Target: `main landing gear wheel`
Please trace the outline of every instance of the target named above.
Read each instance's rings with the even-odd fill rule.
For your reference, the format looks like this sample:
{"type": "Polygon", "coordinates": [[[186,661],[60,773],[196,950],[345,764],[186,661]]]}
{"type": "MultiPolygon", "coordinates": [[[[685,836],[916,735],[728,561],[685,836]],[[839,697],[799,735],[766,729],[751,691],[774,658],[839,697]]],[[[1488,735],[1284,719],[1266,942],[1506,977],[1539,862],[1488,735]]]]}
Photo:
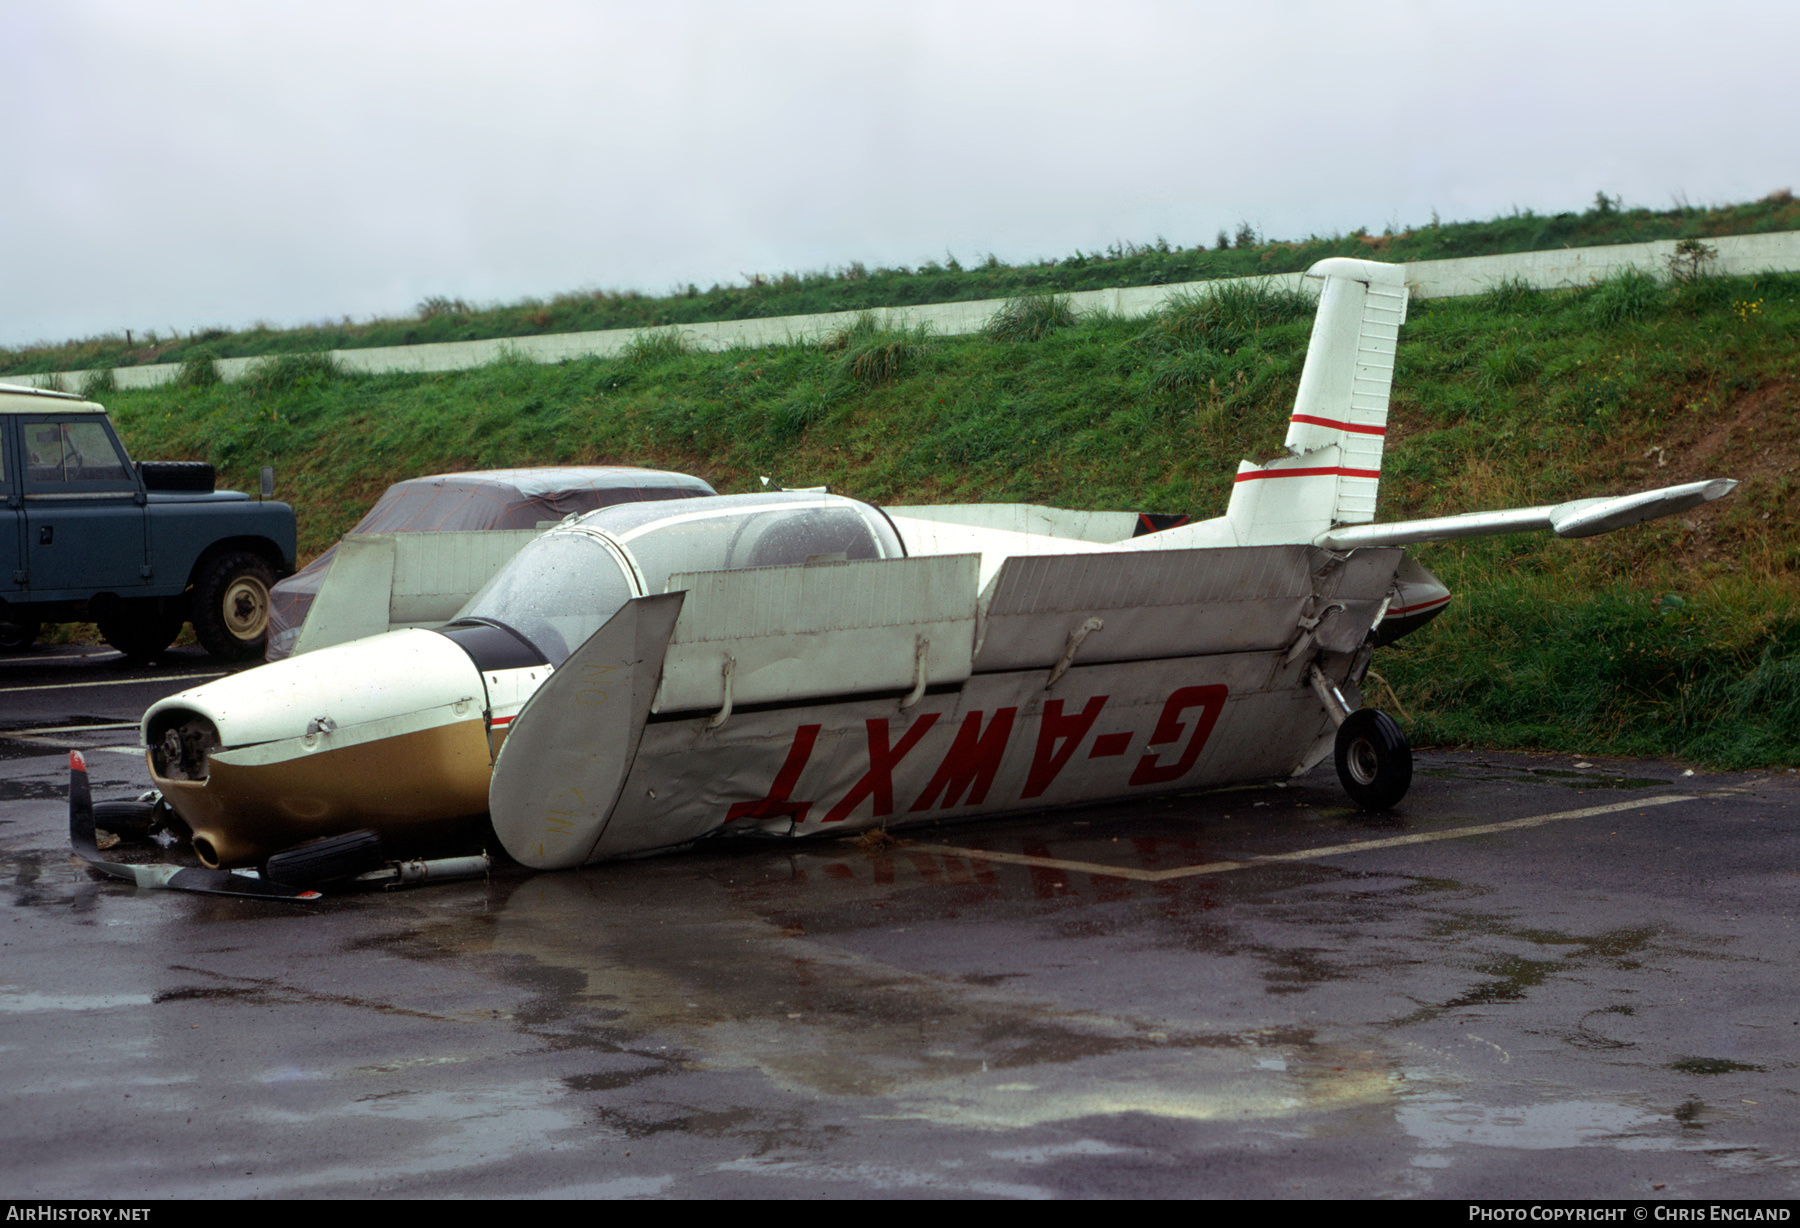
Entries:
{"type": "Polygon", "coordinates": [[[1341,784],[1352,800],[1362,809],[1379,811],[1391,809],[1406,795],[1412,779],[1412,757],[1409,743],[1395,721],[1379,710],[1365,708],[1351,713],[1338,728],[1335,743],[1336,768],[1341,784]]]}

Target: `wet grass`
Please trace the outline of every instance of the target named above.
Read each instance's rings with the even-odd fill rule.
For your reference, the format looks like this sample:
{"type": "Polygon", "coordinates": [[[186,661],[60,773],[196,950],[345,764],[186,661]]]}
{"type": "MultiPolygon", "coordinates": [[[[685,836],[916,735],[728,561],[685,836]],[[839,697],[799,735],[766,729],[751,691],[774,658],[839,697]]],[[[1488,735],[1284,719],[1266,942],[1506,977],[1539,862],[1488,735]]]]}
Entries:
{"type": "MultiPolygon", "coordinates": [[[[1544,293],[1504,284],[1482,298],[1416,303],[1402,336],[1382,494],[1385,520],[1542,503],[1719,475],[1744,481],[1733,498],[1684,516],[1581,542],[1525,535],[1418,548],[1458,596],[1449,613],[1377,660],[1424,744],[1479,744],[1632,755],[1675,755],[1726,767],[1800,762],[1800,383],[1800,275],[1662,283],[1631,276],[1579,291],[1544,293]]],[[[870,316],[825,343],[695,354],[651,331],[625,356],[541,366],[514,358],[458,373],[352,376],[313,356],[277,358],[243,381],[112,392],[107,400],[136,456],[213,461],[227,483],[253,490],[260,464],[277,464],[281,495],[300,510],[303,555],[332,543],[393,480],[422,473],[526,464],[627,463],[699,473],[725,492],[757,489],[760,474],[883,502],[1004,501],[1220,514],[1239,458],[1266,459],[1278,449],[1304,357],[1312,307],[1291,295],[1245,292],[1223,301],[1177,303],[1153,319],[1078,318],[1018,340],[883,331],[870,316]]]]}
{"type": "MultiPolygon", "coordinates": [[[[1622,755],[1679,755],[1719,767],[1794,763],[1800,752],[1800,619],[1792,613],[1793,585],[1767,581],[1754,587],[1689,582],[1686,598],[1672,591],[1654,592],[1617,579],[1596,593],[1572,592],[1553,575],[1530,582],[1506,581],[1461,585],[1455,623],[1420,636],[1383,657],[1381,667],[1418,717],[1412,736],[1424,743],[1476,743],[1622,755]]],[[[1672,568],[1657,568],[1673,583],[1672,568]]]]}

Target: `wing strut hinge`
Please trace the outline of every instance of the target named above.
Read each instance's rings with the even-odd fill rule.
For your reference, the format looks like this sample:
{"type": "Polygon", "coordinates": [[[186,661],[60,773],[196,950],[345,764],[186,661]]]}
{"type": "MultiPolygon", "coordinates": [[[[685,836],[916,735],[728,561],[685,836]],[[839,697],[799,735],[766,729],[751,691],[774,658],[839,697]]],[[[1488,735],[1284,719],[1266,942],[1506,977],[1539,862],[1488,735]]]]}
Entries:
{"type": "Polygon", "coordinates": [[[1339,688],[1323,672],[1316,663],[1308,667],[1307,678],[1335,726],[1341,726],[1348,717],[1352,708],[1339,688]]]}
{"type": "Polygon", "coordinates": [[[719,728],[730,716],[733,709],[732,680],[735,663],[735,659],[729,654],[724,657],[721,673],[723,694],[721,709],[708,721],[707,728],[710,730],[719,728]]]}

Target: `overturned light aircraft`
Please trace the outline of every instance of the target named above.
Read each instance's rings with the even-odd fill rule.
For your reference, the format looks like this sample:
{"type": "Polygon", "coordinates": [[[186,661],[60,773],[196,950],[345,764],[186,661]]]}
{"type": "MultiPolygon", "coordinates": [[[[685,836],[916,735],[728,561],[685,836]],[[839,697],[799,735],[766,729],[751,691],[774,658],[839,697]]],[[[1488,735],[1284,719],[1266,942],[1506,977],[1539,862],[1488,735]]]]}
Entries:
{"type": "Polygon", "coordinates": [[[681,847],[712,835],[807,836],[916,821],[1051,807],[1300,774],[1333,753],[1343,786],[1365,808],[1391,808],[1411,783],[1411,753],[1397,725],[1357,696],[1373,648],[1418,628],[1444,608],[1449,592],[1400,548],[1407,543],[1536,529],[1583,537],[1680,511],[1729,493],[1732,480],[1698,482],[1625,497],[1381,525],[1373,524],[1396,342],[1408,301],[1400,267],[1334,257],[1308,271],[1324,285],[1283,455],[1263,465],[1243,462],[1223,517],[1136,536],[1137,516],[1014,505],[882,509],[842,497],[800,491],[614,506],[568,520],[529,542],[440,630],[397,630],[242,673],[157,702],[141,722],[153,776],[209,866],[247,865],[305,840],[371,827],[397,847],[472,838],[487,818],[505,851],[527,866],[551,869],[681,847]]]}

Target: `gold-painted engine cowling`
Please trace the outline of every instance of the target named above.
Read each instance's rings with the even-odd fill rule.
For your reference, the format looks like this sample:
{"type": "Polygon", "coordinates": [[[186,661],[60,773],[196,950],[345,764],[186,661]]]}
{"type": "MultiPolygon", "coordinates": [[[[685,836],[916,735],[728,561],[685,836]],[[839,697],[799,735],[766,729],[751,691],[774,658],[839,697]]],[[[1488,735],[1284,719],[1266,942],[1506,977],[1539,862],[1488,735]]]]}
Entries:
{"type": "Polygon", "coordinates": [[[458,643],[439,633],[409,629],[262,666],[168,698],[146,712],[141,730],[154,783],[193,830],[196,853],[209,865],[244,865],[306,840],[371,826],[398,847],[436,843],[485,815],[492,759],[488,735],[489,703],[483,673],[458,643]]]}

